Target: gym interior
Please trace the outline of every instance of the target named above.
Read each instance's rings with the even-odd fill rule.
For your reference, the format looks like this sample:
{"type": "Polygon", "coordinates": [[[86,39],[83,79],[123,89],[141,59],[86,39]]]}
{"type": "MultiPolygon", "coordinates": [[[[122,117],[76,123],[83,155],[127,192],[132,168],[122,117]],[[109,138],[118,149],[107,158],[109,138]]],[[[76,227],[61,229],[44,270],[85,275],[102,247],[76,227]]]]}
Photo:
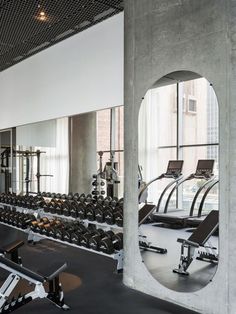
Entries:
{"type": "Polygon", "coordinates": [[[66,2],[38,1],[30,3],[9,0],[0,2],[1,29],[0,40],[0,153],[0,313],[59,313],[63,311],[93,314],[106,313],[168,314],[175,313],[234,314],[236,309],[236,272],[234,268],[236,257],[234,238],[236,216],[235,179],[236,166],[235,162],[236,132],[234,124],[235,104],[235,4],[231,1],[115,0],[66,2]]]}

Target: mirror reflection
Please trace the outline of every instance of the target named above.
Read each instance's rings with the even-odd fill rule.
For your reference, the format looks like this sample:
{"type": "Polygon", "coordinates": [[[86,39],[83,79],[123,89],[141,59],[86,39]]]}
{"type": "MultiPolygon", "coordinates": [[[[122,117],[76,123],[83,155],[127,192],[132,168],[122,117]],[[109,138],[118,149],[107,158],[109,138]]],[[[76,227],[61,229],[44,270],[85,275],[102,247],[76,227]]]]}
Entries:
{"type": "Polygon", "coordinates": [[[11,145],[10,139],[12,130],[1,132],[1,174],[0,191],[6,193],[13,192],[17,194],[35,194],[44,192],[65,194],[72,193],[81,193],[114,197],[119,198],[123,196],[123,188],[124,164],[123,157],[124,153],[123,146],[123,106],[114,108],[102,110],[97,112],[83,114],[16,127],[14,131],[15,136],[11,145]]]}
{"type": "Polygon", "coordinates": [[[152,276],[165,286],[173,290],[184,292],[191,292],[201,289],[211,281],[216,271],[218,262],[218,228],[219,220],[218,209],[219,169],[218,148],[219,144],[218,125],[218,104],[214,89],[208,81],[196,74],[189,72],[176,72],[168,75],[160,80],[147,92],[141,105],[139,116],[139,210],[140,249],[144,263],[152,276]]]}

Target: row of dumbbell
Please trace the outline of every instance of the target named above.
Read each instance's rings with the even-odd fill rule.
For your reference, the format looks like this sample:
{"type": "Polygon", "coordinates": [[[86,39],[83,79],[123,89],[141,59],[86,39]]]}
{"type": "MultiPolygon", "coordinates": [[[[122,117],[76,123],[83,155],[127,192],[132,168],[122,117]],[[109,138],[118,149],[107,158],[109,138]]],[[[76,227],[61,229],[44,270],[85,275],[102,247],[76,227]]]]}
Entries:
{"type": "Polygon", "coordinates": [[[35,219],[34,215],[17,212],[15,209],[5,208],[7,207],[3,208],[0,208],[0,222],[3,222],[10,225],[15,226],[22,229],[27,229],[30,225],[32,221],[36,220],[36,217],[35,219]]]}
{"type": "Polygon", "coordinates": [[[73,200],[51,199],[50,201],[46,200],[41,196],[17,196],[13,194],[4,194],[0,199],[4,203],[25,208],[34,209],[43,208],[46,213],[48,213],[66,216],[70,216],[74,218],[78,218],[82,220],[96,221],[100,223],[106,223],[110,225],[114,225],[115,224],[121,227],[123,226],[123,199],[118,200],[117,198],[105,197],[107,198],[100,197],[95,201],[90,194],[86,196],[82,193],[77,201],[73,200]]]}
{"type": "Polygon", "coordinates": [[[95,198],[90,194],[86,195],[83,193],[80,195],[77,193],[73,195],[71,193],[67,195],[63,194],[47,193],[40,193],[36,196],[30,195],[17,195],[14,193],[7,193],[9,194],[2,193],[0,196],[0,202],[3,203],[21,207],[26,208],[35,209],[39,208],[48,203],[48,200],[43,197],[49,197],[48,195],[52,196],[56,196],[60,195],[60,197],[53,197],[52,199],[54,203],[58,202],[59,203],[67,202],[68,203],[74,202],[78,203],[90,203],[99,204],[103,206],[110,206],[115,207],[119,202],[119,204],[123,203],[123,199],[118,200],[115,196],[114,198],[108,197],[104,198],[103,196],[98,196],[100,197],[95,198]]]}
{"type": "Polygon", "coordinates": [[[41,208],[44,202],[44,198],[39,196],[26,195],[22,196],[23,195],[9,194],[4,194],[4,193],[0,195],[0,202],[2,203],[20,207],[24,208],[33,209],[37,209],[41,208]]]}
{"type": "Polygon", "coordinates": [[[43,206],[44,212],[48,213],[66,216],[70,216],[74,218],[78,218],[82,220],[96,221],[100,223],[106,223],[110,225],[114,225],[115,224],[119,226],[123,226],[123,200],[117,201],[115,205],[114,200],[108,205],[103,205],[98,203],[76,202],[72,201],[72,202],[57,200],[52,199],[49,203],[45,203],[43,206]]]}
{"type": "Polygon", "coordinates": [[[56,219],[50,220],[46,217],[44,217],[36,221],[32,221],[31,226],[32,231],[50,237],[71,243],[97,251],[100,251],[107,254],[112,254],[117,251],[121,250],[123,247],[123,233],[118,233],[116,234],[112,231],[105,231],[101,229],[95,229],[93,225],[87,228],[82,224],[78,222],[73,222],[67,223],[56,219]]]}

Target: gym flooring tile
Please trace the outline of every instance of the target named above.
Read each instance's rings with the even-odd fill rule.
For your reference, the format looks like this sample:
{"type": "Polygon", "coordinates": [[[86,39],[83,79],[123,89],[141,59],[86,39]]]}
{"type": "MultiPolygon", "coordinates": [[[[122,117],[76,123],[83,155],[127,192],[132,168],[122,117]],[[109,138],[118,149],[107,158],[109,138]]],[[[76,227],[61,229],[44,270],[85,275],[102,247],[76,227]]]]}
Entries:
{"type": "MultiPolygon", "coordinates": [[[[22,258],[24,266],[36,271],[40,271],[46,265],[59,261],[68,263],[68,268],[62,275],[62,284],[65,291],[65,301],[71,308],[68,314],[82,313],[85,314],[148,314],[173,314],[177,313],[186,314],[192,314],[197,313],[188,310],[130,289],[123,285],[122,280],[122,275],[114,273],[116,262],[109,258],[54,242],[45,240],[35,245],[27,244],[19,250],[22,258]]],[[[37,314],[51,314],[63,312],[46,300],[42,300],[36,300],[16,310],[17,314],[28,314],[32,313],[37,314]]],[[[17,239],[22,239],[26,241],[26,235],[22,232],[0,225],[0,230],[1,246],[17,239]]],[[[2,269],[0,275],[1,281],[5,278],[2,269]]],[[[23,292],[26,288],[26,284],[23,282],[21,287],[23,292]]]]}

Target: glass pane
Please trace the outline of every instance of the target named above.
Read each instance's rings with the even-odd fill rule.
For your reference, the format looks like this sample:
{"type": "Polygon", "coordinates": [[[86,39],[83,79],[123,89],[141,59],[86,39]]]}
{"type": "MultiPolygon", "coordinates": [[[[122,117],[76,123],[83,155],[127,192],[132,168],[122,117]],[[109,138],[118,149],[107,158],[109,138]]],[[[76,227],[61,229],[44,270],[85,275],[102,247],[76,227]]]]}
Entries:
{"type": "MultiPolygon", "coordinates": [[[[161,149],[153,151],[152,154],[146,155],[146,158],[144,159],[139,158],[139,162],[142,169],[143,180],[147,183],[153,179],[157,177],[166,171],[169,160],[176,160],[176,148],[169,148],[171,149],[165,148],[167,149],[161,149]]],[[[151,202],[157,204],[159,197],[165,186],[171,181],[167,179],[161,179],[163,180],[158,180],[150,185],[148,189],[148,202],[151,202]]],[[[172,201],[175,203],[175,195],[173,195],[172,201]]],[[[165,199],[164,197],[162,204],[165,204],[165,199]]]]}
{"type": "Polygon", "coordinates": [[[105,109],[107,110],[102,110],[97,112],[97,151],[106,151],[110,150],[110,109],[105,109]]]}
{"type": "Polygon", "coordinates": [[[115,128],[116,139],[115,142],[115,149],[118,150],[123,150],[124,148],[124,106],[119,107],[115,108],[116,123],[115,128]]]}
{"type": "Polygon", "coordinates": [[[177,122],[177,91],[176,84],[167,86],[153,89],[148,91],[141,105],[139,117],[139,136],[140,148],[147,143],[146,145],[148,145],[150,141],[156,148],[160,146],[176,146],[177,122]]]}
{"type": "Polygon", "coordinates": [[[206,79],[202,78],[198,79],[184,82],[180,84],[180,93],[182,93],[183,105],[183,128],[182,143],[185,145],[192,144],[218,143],[218,105],[215,93],[212,87],[206,79]]]}

